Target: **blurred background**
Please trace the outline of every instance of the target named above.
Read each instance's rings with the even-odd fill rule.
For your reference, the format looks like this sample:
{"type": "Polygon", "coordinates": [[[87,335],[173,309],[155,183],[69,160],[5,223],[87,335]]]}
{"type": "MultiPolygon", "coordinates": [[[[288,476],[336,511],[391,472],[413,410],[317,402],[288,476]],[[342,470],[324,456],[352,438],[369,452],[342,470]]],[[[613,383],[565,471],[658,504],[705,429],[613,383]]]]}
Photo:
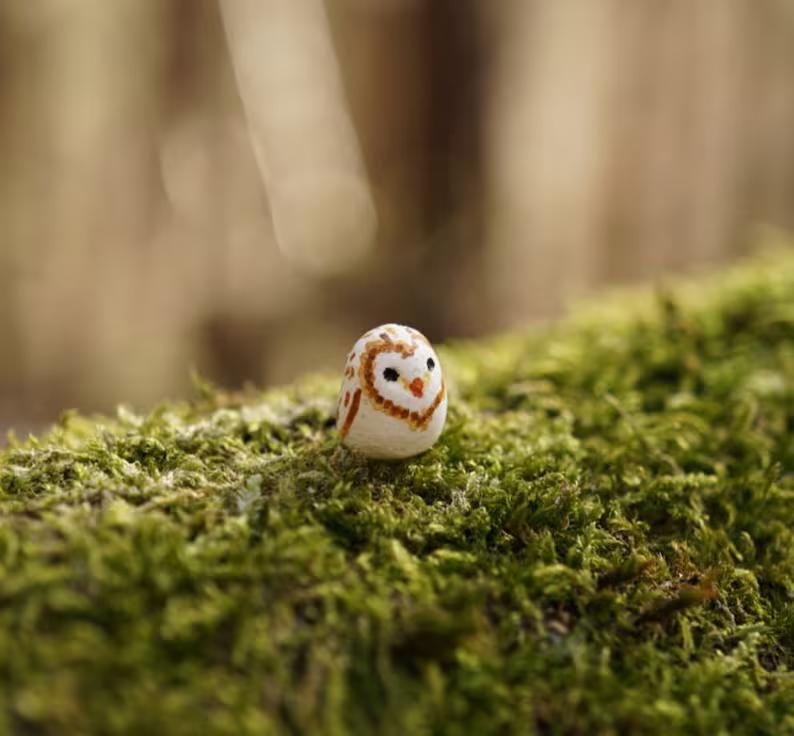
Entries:
{"type": "Polygon", "coordinates": [[[572,300],[614,283],[653,281],[664,274],[713,268],[746,252],[758,224],[794,229],[794,1],[780,0],[206,0],[4,0],[0,4],[0,428],[37,429],[67,407],[106,411],[122,400],[138,407],[189,393],[191,366],[223,386],[282,383],[309,369],[340,369],[349,345],[367,328],[384,321],[408,322],[435,340],[483,334],[563,313],[572,300]]]}

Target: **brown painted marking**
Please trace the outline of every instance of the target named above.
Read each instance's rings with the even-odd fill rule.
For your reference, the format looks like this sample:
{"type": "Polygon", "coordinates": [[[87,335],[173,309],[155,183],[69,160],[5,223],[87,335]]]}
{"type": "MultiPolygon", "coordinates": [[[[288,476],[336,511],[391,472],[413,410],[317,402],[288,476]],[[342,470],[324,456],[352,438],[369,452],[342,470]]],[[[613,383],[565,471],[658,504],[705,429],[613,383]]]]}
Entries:
{"type": "Polygon", "coordinates": [[[429,346],[430,345],[429,341],[422,333],[415,329],[409,327],[408,330],[411,335],[415,338],[420,340],[429,346]]]}
{"type": "Polygon", "coordinates": [[[348,390],[345,394],[344,401],[344,407],[346,407],[349,405],[350,397],[350,393],[348,390]]]}
{"type": "Polygon", "coordinates": [[[379,337],[384,341],[390,343],[392,342],[390,335],[385,332],[379,333],[379,337]]]}
{"type": "Polygon", "coordinates": [[[376,408],[392,416],[408,422],[413,429],[425,429],[445,396],[445,384],[442,377],[442,384],[432,403],[422,412],[410,411],[405,407],[384,399],[375,386],[374,363],[377,356],[382,353],[393,352],[398,353],[405,358],[413,355],[417,348],[416,344],[409,345],[402,341],[392,342],[386,335],[384,340],[367,342],[365,351],[362,355],[359,370],[361,382],[376,408]]]}
{"type": "Polygon", "coordinates": [[[343,439],[348,434],[358,413],[362,390],[359,388],[354,392],[351,405],[343,425],[340,432],[343,439]]]}

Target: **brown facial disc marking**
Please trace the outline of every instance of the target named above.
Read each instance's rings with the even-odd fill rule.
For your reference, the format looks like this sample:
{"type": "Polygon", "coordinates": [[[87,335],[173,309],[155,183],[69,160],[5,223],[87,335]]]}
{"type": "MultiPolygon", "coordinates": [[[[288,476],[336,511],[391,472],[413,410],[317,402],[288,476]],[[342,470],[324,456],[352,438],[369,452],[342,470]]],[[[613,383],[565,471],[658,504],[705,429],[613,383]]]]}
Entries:
{"type": "Polygon", "coordinates": [[[348,434],[352,426],[358,412],[362,392],[360,388],[354,392],[350,408],[346,417],[344,424],[340,431],[342,439],[348,434]]]}
{"type": "Polygon", "coordinates": [[[362,355],[359,369],[361,381],[376,408],[394,417],[405,421],[414,429],[424,429],[429,423],[445,395],[445,384],[443,380],[440,388],[432,403],[422,412],[410,412],[406,408],[384,399],[375,386],[374,362],[378,354],[386,352],[395,352],[405,357],[410,357],[415,353],[417,345],[410,346],[401,341],[393,342],[389,339],[378,341],[366,342],[366,350],[362,355]]]}

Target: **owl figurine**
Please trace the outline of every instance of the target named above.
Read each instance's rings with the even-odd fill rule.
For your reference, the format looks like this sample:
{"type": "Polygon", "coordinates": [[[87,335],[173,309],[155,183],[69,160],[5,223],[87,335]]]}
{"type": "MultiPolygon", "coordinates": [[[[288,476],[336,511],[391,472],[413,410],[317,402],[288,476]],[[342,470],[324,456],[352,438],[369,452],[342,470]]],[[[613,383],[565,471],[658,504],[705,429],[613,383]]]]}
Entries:
{"type": "Polygon", "coordinates": [[[447,394],[441,366],[438,357],[427,339],[416,329],[396,324],[387,324],[366,332],[355,344],[347,359],[337,407],[337,425],[343,444],[364,456],[381,459],[398,459],[410,457],[426,451],[436,442],[444,426],[447,413],[447,394]]]}

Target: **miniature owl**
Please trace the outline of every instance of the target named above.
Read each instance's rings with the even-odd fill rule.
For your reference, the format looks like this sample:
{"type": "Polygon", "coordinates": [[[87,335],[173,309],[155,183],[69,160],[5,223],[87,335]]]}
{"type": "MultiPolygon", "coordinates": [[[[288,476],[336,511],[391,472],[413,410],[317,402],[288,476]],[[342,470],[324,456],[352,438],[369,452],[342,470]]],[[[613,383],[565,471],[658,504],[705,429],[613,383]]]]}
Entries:
{"type": "Polygon", "coordinates": [[[351,449],[371,458],[398,459],[416,455],[429,449],[441,434],[447,416],[447,395],[440,362],[428,340],[416,329],[396,324],[387,324],[368,331],[356,342],[347,359],[337,409],[337,426],[343,443],[351,449]]]}

